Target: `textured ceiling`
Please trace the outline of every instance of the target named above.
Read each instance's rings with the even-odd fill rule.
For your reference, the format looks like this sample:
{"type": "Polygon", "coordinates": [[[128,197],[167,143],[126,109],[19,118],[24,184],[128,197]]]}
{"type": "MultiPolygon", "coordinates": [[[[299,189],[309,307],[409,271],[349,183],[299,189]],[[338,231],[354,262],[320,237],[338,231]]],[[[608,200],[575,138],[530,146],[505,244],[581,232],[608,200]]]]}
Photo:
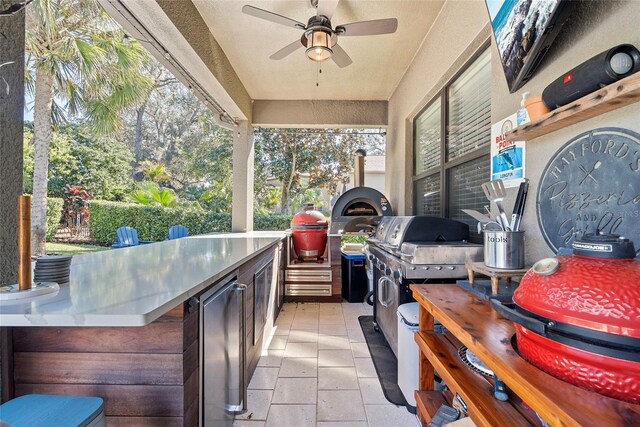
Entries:
{"type": "Polygon", "coordinates": [[[398,19],[398,29],[396,33],[387,35],[352,37],[340,37],[338,42],[353,60],[353,65],[340,69],[330,60],[321,63],[322,72],[319,76],[319,86],[316,87],[317,65],[306,57],[304,49],[300,49],[281,61],[270,60],[269,56],[286,45],[300,38],[303,31],[259,19],[242,13],[242,5],[247,4],[277,13],[304,23],[315,13],[308,0],[267,1],[262,0],[192,0],[196,6],[228,58],[252,99],[389,100],[443,4],[441,0],[385,0],[381,1],[359,0],[341,0],[332,19],[333,26],[359,21],[394,17],[398,19]]]}

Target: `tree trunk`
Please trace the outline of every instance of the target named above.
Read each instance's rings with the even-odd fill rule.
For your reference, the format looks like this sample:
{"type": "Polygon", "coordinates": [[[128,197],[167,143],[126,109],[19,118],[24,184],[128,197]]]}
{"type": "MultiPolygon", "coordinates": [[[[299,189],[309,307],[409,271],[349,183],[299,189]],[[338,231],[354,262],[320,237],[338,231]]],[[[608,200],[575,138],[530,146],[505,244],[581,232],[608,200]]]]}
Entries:
{"type": "Polygon", "coordinates": [[[34,135],[33,140],[35,148],[33,182],[32,209],[32,256],[40,256],[45,254],[47,198],[49,150],[52,134],[51,116],[53,96],[53,77],[45,71],[38,69],[36,71],[34,106],[34,135]]]}
{"type": "Polygon", "coordinates": [[[282,214],[291,214],[290,207],[290,195],[291,189],[295,175],[296,171],[297,164],[296,163],[297,158],[295,150],[292,154],[291,170],[288,182],[284,183],[283,182],[283,186],[281,198],[282,214]]]}
{"type": "Polygon", "coordinates": [[[142,132],[143,120],[145,112],[147,106],[146,102],[138,108],[136,112],[137,113],[136,120],[135,129],[134,144],[135,166],[139,166],[141,160],[142,154],[142,132]]]}

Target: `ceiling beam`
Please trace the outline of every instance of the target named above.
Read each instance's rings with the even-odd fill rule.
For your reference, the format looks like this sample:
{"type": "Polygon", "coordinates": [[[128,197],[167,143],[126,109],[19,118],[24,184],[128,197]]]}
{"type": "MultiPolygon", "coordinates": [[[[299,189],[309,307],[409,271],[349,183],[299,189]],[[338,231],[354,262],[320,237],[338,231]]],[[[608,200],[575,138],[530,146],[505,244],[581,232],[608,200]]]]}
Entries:
{"type": "Polygon", "coordinates": [[[386,127],[388,122],[388,101],[382,101],[301,100],[255,100],[253,104],[253,113],[252,122],[254,126],[267,127],[277,127],[333,128],[386,127]]]}

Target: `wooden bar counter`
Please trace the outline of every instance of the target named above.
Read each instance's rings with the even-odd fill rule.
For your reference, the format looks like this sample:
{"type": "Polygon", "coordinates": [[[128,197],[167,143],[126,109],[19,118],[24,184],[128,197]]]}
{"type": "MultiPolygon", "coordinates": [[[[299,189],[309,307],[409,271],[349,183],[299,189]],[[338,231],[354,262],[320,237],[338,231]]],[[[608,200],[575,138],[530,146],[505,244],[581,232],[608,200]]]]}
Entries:
{"type": "Polygon", "coordinates": [[[2,370],[1,402],[29,393],[95,396],[103,398],[107,424],[111,426],[198,426],[200,422],[202,367],[203,350],[200,345],[201,330],[214,326],[200,321],[200,297],[206,292],[225,285],[224,279],[233,276],[247,288],[244,297],[247,304],[243,333],[246,344],[245,364],[248,381],[256,367],[265,340],[278,313],[281,296],[276,296],[278,253],[284,234],[255,232],[195,236],[147,245],[75,256],[71,265],[70,281],[55,295],[35,301],[0,307],[0,358],[2,370]],[[260,301],[265,301],[263,323],[254,322],[260,301]]]}
{"type": "Polygon", "coordinates": [[[627,426],[640,425],[640,406],[606,397],[572,385],[549,375],[529,363],[517,354],[512,345],[515,329],[512,322],[503,318],[492,309],[489,302],[481,299],[455,285],[411,285],[414,297],[420,305],[419,315],[420,331],[415,334],[415,339],[420,349],[420,390],[416,391],[418,413],[421,423],[426,426],[442,402],[450,404],[454,395],[458,393],[468,407],[468,414],[477,425],[493,426],[541,425],[533,411],[537,413],[552,426],[627,426]],[[493,386],[489,380],[468,368],[458,357],[457,350],[462,344],[478,356],[509,388],[509,402],[500,402],[493,397],[493,386]],[[438,373],[450,390],[443,393],[434,391],[433,371],[438,373]],[[434,332],[434,317],[448,330],[443,334],[434,332]]]}

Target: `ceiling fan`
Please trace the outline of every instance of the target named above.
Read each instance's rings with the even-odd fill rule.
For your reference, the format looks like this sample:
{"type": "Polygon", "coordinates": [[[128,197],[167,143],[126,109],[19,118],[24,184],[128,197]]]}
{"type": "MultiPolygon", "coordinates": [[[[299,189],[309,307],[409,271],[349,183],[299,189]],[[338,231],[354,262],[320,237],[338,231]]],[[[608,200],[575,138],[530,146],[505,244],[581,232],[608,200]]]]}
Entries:
{"type": "Polygon", "coordinates": [[[273,60],[280,60],[290,55],[302,47],[306,48],[306,53],[309,59],[320,62],[331,58],[341,69],[352,63],[351,57],[337,44],[338,36],[359,36],[389,34],[396,32],[397,24],[397,18],[382,19],[356,22],[332,27],[331,19],[337,7],[339,0],[310,0],[312,7],[317,8],[317,13],[309,19],[306,25],[300,22],[278,14],[248,5],[243,6],[242,11],[246,14],[272,22],[302,30],[303,34],[300,40],[297,40],[281,49],[269,57],[273,60]]]}

